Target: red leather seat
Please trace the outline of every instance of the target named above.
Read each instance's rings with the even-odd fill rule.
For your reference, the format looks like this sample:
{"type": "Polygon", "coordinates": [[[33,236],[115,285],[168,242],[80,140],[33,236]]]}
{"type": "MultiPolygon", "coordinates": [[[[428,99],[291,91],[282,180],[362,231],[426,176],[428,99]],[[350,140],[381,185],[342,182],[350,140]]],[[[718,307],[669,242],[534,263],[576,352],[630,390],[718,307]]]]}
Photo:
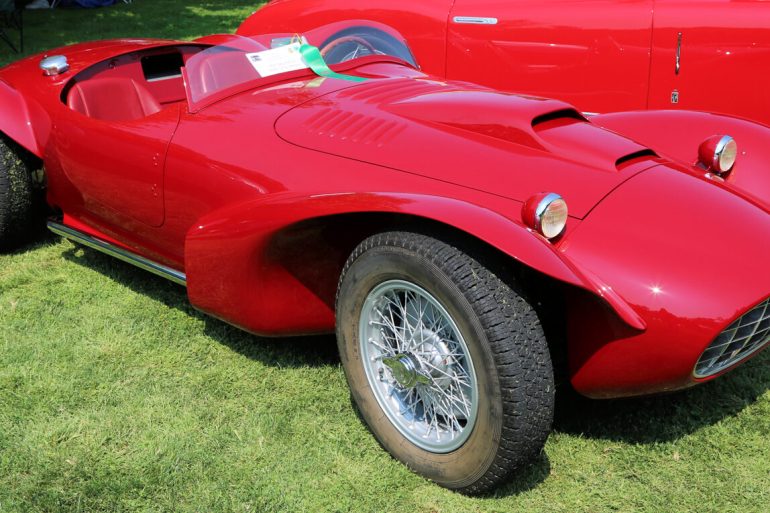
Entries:
{"type": "Polygon", "coordinates": [[[137,119],[153,114],[161,110],[161,106],[149,91],[140,84],[129,78],[99,78],[76,83],[68,93],[67,102],[68,106],[76,111],[93,118],[111,121],[121,121],[137,119]]]}

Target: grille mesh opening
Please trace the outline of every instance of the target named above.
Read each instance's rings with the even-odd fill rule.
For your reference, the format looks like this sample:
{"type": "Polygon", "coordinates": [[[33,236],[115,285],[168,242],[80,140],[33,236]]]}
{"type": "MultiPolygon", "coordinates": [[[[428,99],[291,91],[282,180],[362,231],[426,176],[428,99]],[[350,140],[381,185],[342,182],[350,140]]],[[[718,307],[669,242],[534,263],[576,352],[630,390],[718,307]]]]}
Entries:
{"type": "Polygon", "coordinates": [[[694,376],[699,379],[714,375],[743,360],[763,347],[770,341],[770,297],[732,323],[708,346],[699,359],[694,370],[694,376]]]}

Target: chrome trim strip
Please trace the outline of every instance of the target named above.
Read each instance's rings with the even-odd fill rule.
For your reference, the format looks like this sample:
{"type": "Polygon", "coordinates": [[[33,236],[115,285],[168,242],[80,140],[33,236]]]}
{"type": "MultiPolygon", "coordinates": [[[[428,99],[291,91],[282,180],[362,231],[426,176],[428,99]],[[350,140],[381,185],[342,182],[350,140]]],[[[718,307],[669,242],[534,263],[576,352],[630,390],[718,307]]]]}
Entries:
{"type": "Polygon", "coordinates": [[[82,232],[50,220],[47,224],[49,230],[61,236],[79,243],[99,251],[142,269],[167,279],[185,287],[187,283],[185,274],[164,265],[154,262],[139,255],[82,232]]]}
{"type": "Polygon", "coordinates": [[[177,74],[163,76],[154,78],[145,79],[145,81],[149,83],[162,81],[182,78],[182,76],[181,72],[177,74]]]}
{"type": "Polygon", "coordinates": [[[725,135],[717,143],[712,161],[712,168],[718,172],[716,173],[726,173],[731,170],[733,166],[728,169],[721,169],[721,158],[727,146],[733,139],[730,135],[725,135]]]}
{"type": "Polygon", "coordinates": [[[535,212],[535,230],[542,234],[541,228],[542,222],[542,218],[548,206],[553,202],[562,198],[561,196],[555,193],[549,193],[537,204],[535,212]]]}
{"type": "Polygon", "coordinates": [[[459,24],[470,24],[491,25],[495,25],[498,23],[498,19],[493,17],[482,17],[460,16],[453,17],[453,22],[459,24]]]}
{"type": "Polygon", "coordinates": [[[677,76],[680,72],[681,64],[681,54],[682,36],[683,36],[682,32],[679,32],[677,38],[676,56],[675,63],[675,73],[677,76]]]}

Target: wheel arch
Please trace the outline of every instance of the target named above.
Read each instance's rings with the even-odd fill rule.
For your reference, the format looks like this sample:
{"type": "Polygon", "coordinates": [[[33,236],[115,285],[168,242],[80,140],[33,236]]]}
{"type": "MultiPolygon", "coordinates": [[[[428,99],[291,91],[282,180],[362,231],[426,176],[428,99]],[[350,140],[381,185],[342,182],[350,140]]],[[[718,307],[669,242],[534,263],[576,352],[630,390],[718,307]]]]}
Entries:
{"type": "MultiPolygon", "coordinates": [[[[188,232],[185,247],[185,263],[190,301],[198,308],[254,333],[274,336],[332,332],[334,325],[334,305],[337,283],[346,259],[358,243],[369,236],[383,231],[406,230],[420,231],[434,237],[460,240],[470,247],[477,246],[487,255],[506,262],[515,261],[543,276],[600,294],[601,289],[558,253],[552,245],[520,224],[488,209],[450,198],[407,194],[352,193],[337,195],[309,195],[285,194],[232,206],[205,216],[188,232]]],[[[624,311],[604,298],[623,319],[624,311]]]]}

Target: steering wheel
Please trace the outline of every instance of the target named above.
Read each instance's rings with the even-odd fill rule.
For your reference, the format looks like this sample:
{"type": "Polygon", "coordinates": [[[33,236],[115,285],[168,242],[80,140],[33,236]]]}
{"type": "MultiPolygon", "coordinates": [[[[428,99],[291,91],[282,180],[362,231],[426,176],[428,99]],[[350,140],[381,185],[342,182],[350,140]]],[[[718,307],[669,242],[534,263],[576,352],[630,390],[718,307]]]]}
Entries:
{"type": "Polygon", "coordinates": [[[327,64],[336,64],[354,59],[361,56],[377,54],[383,54],[379,51],[371,43],[362,37],[355,35],[349,35],[343,36],[333,40],[320,49],[321,56],[323,57],[327,64]],[[343,53],[339,58],[335,58],[335,51],[347,50],[347,53],[343,53]],[[355,45],[349,50],[343,46],[351,43],[355,45]],[[361,53],[363,49],[367,53],[361,53]]]}

